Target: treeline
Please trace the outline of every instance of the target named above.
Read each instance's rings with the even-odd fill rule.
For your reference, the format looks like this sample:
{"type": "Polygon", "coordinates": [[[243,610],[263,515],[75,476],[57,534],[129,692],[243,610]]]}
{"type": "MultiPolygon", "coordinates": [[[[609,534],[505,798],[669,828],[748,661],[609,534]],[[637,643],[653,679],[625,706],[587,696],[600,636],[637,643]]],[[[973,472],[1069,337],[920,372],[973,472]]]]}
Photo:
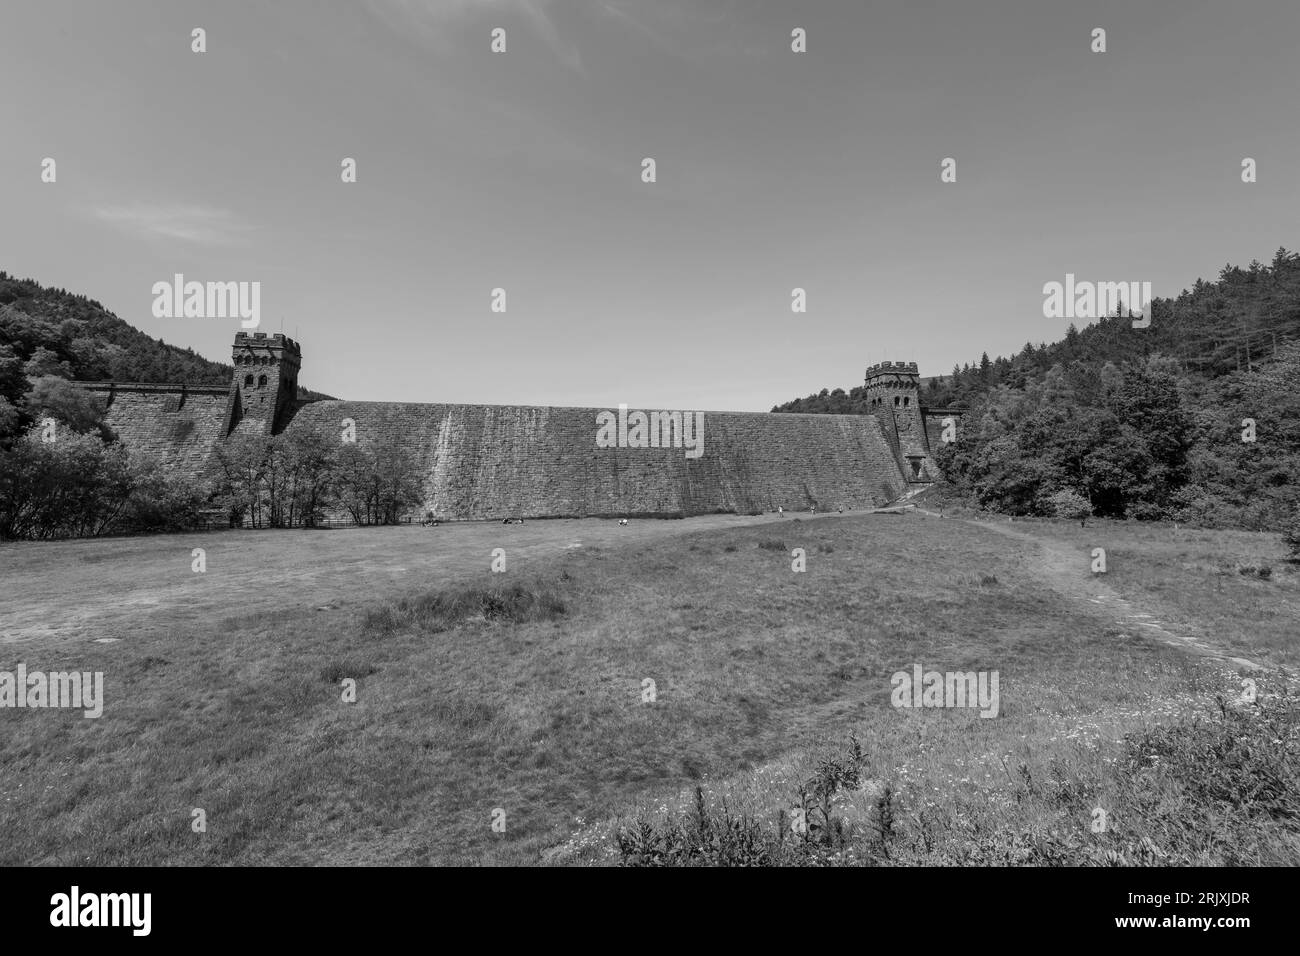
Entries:
{"type": "Polygon", "coordinates": [[[80,434],[61,423],[38,426],[0,450],[0,539],[42,539],[97,536],[110,533],[181,531],[199,526],[209,495],[195,484],[136,451],[131,453],[118,442],[106,442],[97,434],[80,434]]]}
{"type": "Polygon", "coordinates": [[[1046,515],[1178,520],[1205,526],[1281,531],[1292,522],[1300,497],[1300,342],[1279,347],[1278,358],[1252,372],[1234,372],[1211,381],[1188,375],[1176,359],[1154,356],[1118,365],[1107,362],[1098,369],[1079,361],[1055,366],[1041,379],[1019,389],[1003,385],[990,392],[960,423],[957,442],[937,448],[935,459],[954,488],[983,508],[1016,515],[1046,515]]]}
{"type": "Polygon", "coordinates": [[[244,435],[218,447],[209,474],[196,480],[143,451],[105,438],[94,428],[81,434],[64,421],[51,420],[37,425],[0,450],[0,539],[40,539],[176,531],[221,525],[263,527],[317,527],[329,511],[343,510],[358,524],[395,524],[421,501],[421,474],[412,456],[396,442],[363,447],[304,433],[271,437],[244,435]]]}
{"type": "Polygon", "coordinates": [[[312,527],[319,524],[328,510],[343,510],[359,525],[395,524],[422,500],[422,476],[416,461],[403,444],[395,440],[363,446],[308,432],[296,432],[272,437],[243,436],[220,445],[216,451],[215,498],[220,501],[234,523],[263,527],[312,527]]]}
{"type": "MultiPolygon", "coordinates": [[[[1051,345],[1027,346],[1014,358],[983,359],[926,384],[922,404],[966,406],[956,443],[936,449],[936,460],[955,489],[980,507],[1015,515],[1056,515],[1178,520],[1209,527],[1284,530],[1295,527],[1300,497],[1300,256],[1280,248],[1271,265],[1226,266],[1215,284],[1201,281],[1174,300],[1157,300],[1149,328],[1134,329],[1129,316],[1106,318],[1051,345]]],[[[826,391],[779,407],[773,411],[861,413],[866,410],[864,389],[826,391]]]]}
{"type": "MultiPolygon", "coordinates": [[[[0,437],[0,539],[42,539],[186,530],[220,524],[266,527],[316,526],[330,510],[347,512],[357,524],[393,524],[421,501],[421,474],[412,456],[396,441],[359,446],[304,433],[274,436],[241,436],[217,446],[207,474],[194,478],[141,448],[125,448],[106,425],[104,400],[56,376],[45,376],[30,385],[23,398],[24,416],[11,412],[0,437]]],[[[0,357],[0,394],[13,394],[26,379],[15,372],[15,362],[0,357]]]]}
{"type": "MultiPolygon", "coordinates": [[[[234,368],[152,339],[109,312],[96,301],[0,272],[0,538],[51,538],[184,530],[217,522],[266,526],[314,526],[330,510],[343,510],[360,524],[393,523],[420,500],[420,479],[413,461],[398,447],[329,444],[307,436],[238,439],[219,448],[210,473],[196,480],[137,448],[125,449],[105,422],[104,400],[73,385],[71,380],[107,380],[227,386],[234,368]]],[[[299,392],[307,400],[326,397],[310,392],[299,392]]]]}
{"type": "MultiPolygon", "coordinates": [[[[1135,330],[1127,314],[1109,317],[1080,329],[1071,325],[1063,339],[1051,344],[1026,344],[1016,355],[991,359],[985,352],[977,362],[954,367],[952,374],[922,381],[921,404],[933,406],[973,405],[990,391],[1003,385],[1018,389],[1040,380],[1055,366],[1077,362],[1099,368],[1107,362],[1121,364],[1161,354],[1176,360],[1184,371],[1211,379],[1270,360],[1281,343],[1300,340],[1300,255],[1279,247],[1269,266],[1253,260],[1247,268],[1225,265],[1215,283],[1200,279],[1176,298],[1156,299],[1150,327],[1135,330]]],[[[829,389],[773,407],[772,412],[859,414],[867,408],[865,389],[861,385],[848,391],[829,389]]]]}

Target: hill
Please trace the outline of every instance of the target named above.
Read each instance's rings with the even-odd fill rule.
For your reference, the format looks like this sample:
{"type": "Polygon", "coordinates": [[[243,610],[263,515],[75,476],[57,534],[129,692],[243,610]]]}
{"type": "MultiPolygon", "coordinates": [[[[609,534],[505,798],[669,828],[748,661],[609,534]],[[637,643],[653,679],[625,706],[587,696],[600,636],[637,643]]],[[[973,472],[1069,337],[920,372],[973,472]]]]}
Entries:
{"type": "MultiPolygon", "coordinates": [[[[46,373],[76,380],[187,384],[224,387],[230,383],[234,366],[205,359],[190,349],[171,345],[142,333],[89,297],[42,285],[31,279],[18,279],[0,270],[0,364],[16,359],[25,369],[29,379],[46,373]]],[[[330,397],[303,389],[302,398],[313,400],[330,397]]]]}
{"type": "MultiPolygon", "coordinates": [[[[1280,248],[1270,265],[1225,266],[1216,282],[1200,281],[1174,299],[1156,299],[1149,326],[1135,329],[1131,317],[1115,315],[1078,329],[1072,325],[1063,339],[1050,345],[1027,345],[1016,355],[966,365],[927,383],[920,394],[923,405],[967,407],[956,441],[936,450],[936,461],[956,495],[981,509],[1016,515],[1166,519],[1204,526],[1280,531],[1300,521],[1300,256],[1280,248]]],[[[857,413],[867,411],[864,389],[824,391],[774,408],[776,412],[857,413]]]]}
{"type": "MultiPolygon", "coordinates": [[[[1108,317],[1078,330],[1072,325],[1063,339],[1051,344],[1026,344],[1017,355],[990,359],[986,352],[978,361],[954,368],[951,375],[922,380],[921,402],[930,406],[971,405],[1000,385],[1020,389],[1043,379],[1052,367],[1078,363],[1099,373],[1106,362],[1121,364],[1160,355],[1171,357],[1184,371],[1204,379],[1214,379],[1238,370],[1250,370],[1275,356],[1280,345],[1300,338],[1300,255],[1279,247],[1269,266],[1253,260],[1245,269],[1225,264],[1216,282],[1198,279],[1191,290],[1183,290],[1177,298],[1155,299],[1150,327],[1136,330],[1127,316],[1108,317]]],[[[859,385],[846,392],[843,388],[828,389],[775,406],[773,412],[844,414],[867,412],[866,390],[859,385]]]]}

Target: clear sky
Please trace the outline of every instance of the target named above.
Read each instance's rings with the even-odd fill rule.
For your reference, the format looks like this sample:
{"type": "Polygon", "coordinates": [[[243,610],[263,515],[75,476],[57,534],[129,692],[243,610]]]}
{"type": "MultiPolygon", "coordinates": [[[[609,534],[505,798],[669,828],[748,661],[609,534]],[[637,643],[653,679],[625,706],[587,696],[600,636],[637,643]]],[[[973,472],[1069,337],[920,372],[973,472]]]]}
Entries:
{"type": "Polygon", "coordinates": [[[1060,336],[1069,320],[1044,319],[1042,285],[1071,273],[1097,281],[1151,280],[1157,296],[1300,242],[1300,3],[1295,0],[528,0],[86,0],[2,0],[0,17],[0,269],[94,297],[141,330],[225,361],[238,319],[154,319],[151,286],[162,279],[262,282],[262,331],[285,331],[303,343],[303,385],[349,399],[758,410],[821,388],[860,385],[865,365],[882,359],[919,361],[923,375],[1060,336]],[[808,313],[791,314],[791,288],[807,289],[808,313]],[[1258,161],[1258,183],[1241,183],[1242,158],[1258,161]],[[492,288],[506,289],[508,312],[489,312],[492,288]],[[1107,29],[1107,53],[1090,52],[1092,28],[1107,29]],[[506,29],[507,53],[490,52],[491,28],[506,29]],[[207,53],[191,53],[192,28],[207,30],[207,53]],[[341,182],[342,158],[357,159],[357,183],[341,182]],[[944,157],[957,159],[957,182],[939,181],[944,157]],[[40,182],[43,158],[57,160],[57,183],[40,182]],[[657,183],[641,182],[642,158],[656,159],[657,183]],[[807,30],[807,53],[790,51],[793,28],[807,30]]]}

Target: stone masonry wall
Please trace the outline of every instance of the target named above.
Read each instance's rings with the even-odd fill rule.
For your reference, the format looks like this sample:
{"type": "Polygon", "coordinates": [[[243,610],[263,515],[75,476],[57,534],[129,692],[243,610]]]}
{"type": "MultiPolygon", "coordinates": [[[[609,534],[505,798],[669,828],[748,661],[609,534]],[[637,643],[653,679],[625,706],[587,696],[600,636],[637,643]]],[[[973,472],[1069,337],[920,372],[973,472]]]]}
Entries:
{"type": "Polygon", "coordinates": [[[509,516],[664,515],[804,509],[815,503],[819,509],[862,508],[882,504],[901,493],[906,484],[874,416],[849,416],[708,412],[704,415],[704,454],[687,460],[684,448],[600,448],[595,444],[597,408],[572,408],[319,401],[300,406],[285,433],[308,429],[335,437],[342,432],[342,419],[354,419],[359,446],[379,440],[400,442],[414,451],[426,481],[424,509],[446,518],[497,518],[509,516]]]}
{"type": "Polygon", "coordinates": [[[224,437],[229,397],[228,389],[158,385],[81,385],[108,403],[105,421],[127,448],[139,448],[178,468],[187,476],[196,477],[203,473],[217,443],[224,437]]]}
{"type": "MultiPolygon", "coordinates": [[[[378,403],[323,401],[298,406],[285,432],[307,429],[338,438],[345,418],[354,419],[360,446],[380,439],[399,442],[414,451],[425,478],[425,509],[447,519],[596,515],[664,515],[787,510],[861,508],[887,503],[906,489],[896,453],[876,417],[724,412],[704,413],[704,455],[688,460],[685,448],[598,448],[596,408],[378,403]]],[[[204,475],[229,423],[231,398],[228,389],[79,383],[109,401],[106,421],[127,446],[148,450],[193,477],[204,475]]]]}

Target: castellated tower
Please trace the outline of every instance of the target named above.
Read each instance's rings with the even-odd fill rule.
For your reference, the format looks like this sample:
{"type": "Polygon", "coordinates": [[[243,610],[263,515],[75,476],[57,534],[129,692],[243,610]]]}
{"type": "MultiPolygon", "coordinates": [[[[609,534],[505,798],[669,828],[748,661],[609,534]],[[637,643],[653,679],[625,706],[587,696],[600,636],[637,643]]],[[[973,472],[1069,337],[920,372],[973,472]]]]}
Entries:
{"type": "Polygon", "coordinates": [[[301,363],[301,352],[298,344],[282,334],[251,333],[239,332],[235,338],[233,349],[234,374],[230,394],[227,433],[235,431],[273,435],[282,430],[292,411],[297,395],[297,378],[301,363]]]}
{"type": "Polygon", "coordinates": [[[919,371],[917,363],[885,362],[866,368],[865,385],[871,412],[876,416],[908,482],[926,482],[934,480],[937,473],[929,453],[929,444],[919,400],[919,371]]]}

